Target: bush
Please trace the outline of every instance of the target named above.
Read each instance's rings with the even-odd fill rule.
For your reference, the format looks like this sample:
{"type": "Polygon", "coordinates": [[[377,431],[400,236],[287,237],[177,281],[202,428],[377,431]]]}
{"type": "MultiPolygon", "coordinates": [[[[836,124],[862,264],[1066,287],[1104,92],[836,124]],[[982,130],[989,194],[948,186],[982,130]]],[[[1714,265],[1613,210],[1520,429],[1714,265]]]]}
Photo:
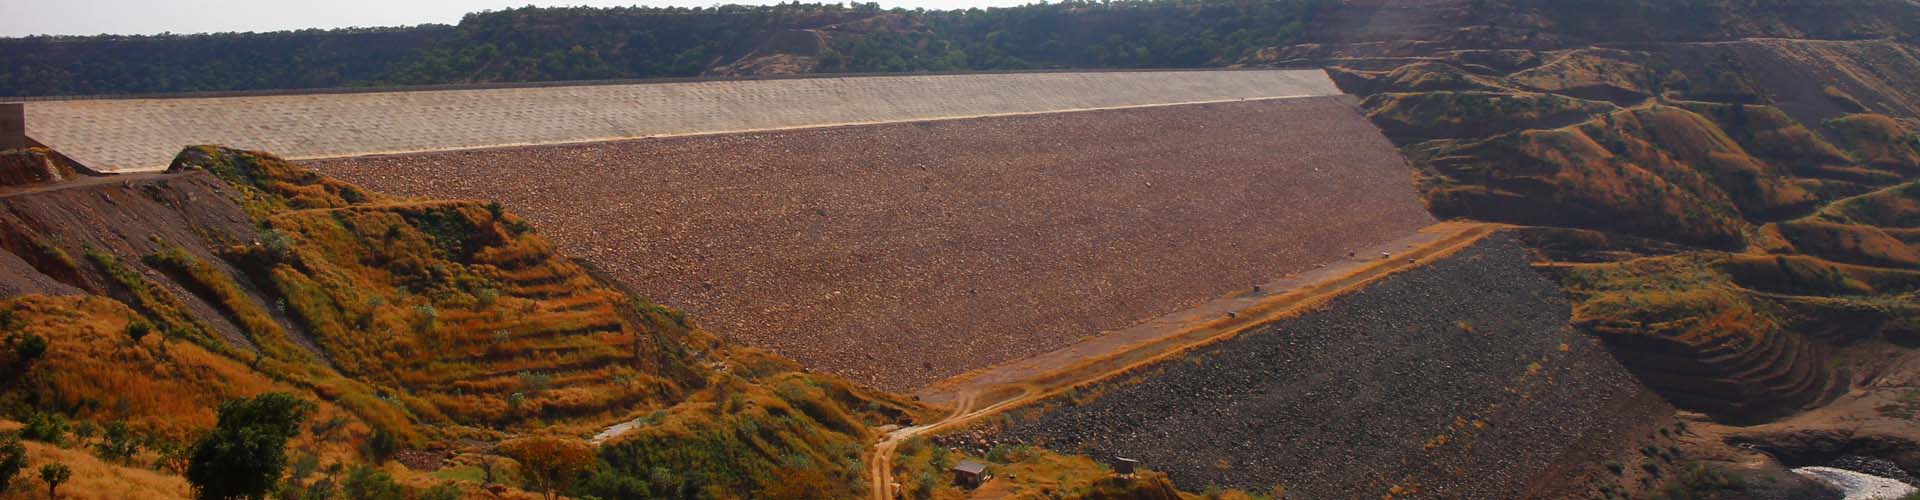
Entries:
{"type": "Polygon", "coordinates": [[[46,412],[35,412],[27,418],[21,433],[22,437],[28,440],[44,442],[57,445],[63,442],[66,434],[71,430],[71,425],[62,415],[46,412]]]}
{"type": "Polygon", "coordinates": [[[366,464],[361,464],[350,471],[341,488],[347,498],[353,500],[406,500],[405,492],[387,472],[366,464]]]}
{"type": "Polygon", "coordinates": [[[139,341],[152,331],[152,324],[145,321],[135,321],[128,324],[126,331],[127,335],[135,342],[139,341]]]}
{"type": "Polygon", "coordinates": [[[380,428],[375,428],[372,434],[365,443],[363,453],[371,460],[377,463],[386,461],[399,446],[398,441],[392,433],[380,428]]]}
{"type": "Polygon", "coordinates": [[[313,404],[286,393],[267,393],[253,398],[229,400],[219,406],[217,427],[197,442],[192,453],[186,476],[195,489],[196,497],[203,499],[253,498],[263,496],[274,486],[286,465],[285,442],[299,433],[302,424],[314,409],[313,404]]]}
{"type": "Polygon", "coordinates": [[[105,426],[104,441],[97,446],[98,454],[101,458],[113,462],[125,462],[139,452],[139,445],[135,440],[132,431],[124,421],[114,421],[105,426]]]}
{"type": "MultiPolygon", "coordinates": [[[[465,498],[465,491],[463,487],[456,483],[452,482],[444,482],[435,485],[421,492],[417,497],[418,500],[460,500],[465,498]]],[[[607,497],[610,498],[641,498],[639,497],[607,497]]]]}
{"type": "Polygon", "coordinates": [[[10,486],[12,482],[27,465],[27,452],[18,435],[12,433],[0,434],[0,492],[6,491],[10,486]]]}
{"type": "Polygon", "coordinates": [[[10,340],[17,359],[24,366],[28,366],[43,357],[49,347],[49,340],[37,334],[14,335],[10,340]]]}
{"type": "Polygon", "coordinates": [[[567,491],[574,480],[597,462],[592,448],[585,443],[574,439],[558,437],[532,437],[512,440],[499,445],[499,451],[519,462],[532,490],[545,492],[548,499],[554,499],[558,492],[567,491]]]}

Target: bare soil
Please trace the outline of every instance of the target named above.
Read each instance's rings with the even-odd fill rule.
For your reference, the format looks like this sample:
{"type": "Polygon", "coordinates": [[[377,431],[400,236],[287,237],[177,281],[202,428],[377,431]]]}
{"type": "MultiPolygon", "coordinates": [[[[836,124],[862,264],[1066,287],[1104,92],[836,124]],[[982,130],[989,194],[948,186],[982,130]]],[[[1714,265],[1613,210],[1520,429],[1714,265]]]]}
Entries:
{"type": "Polygon", "coordinates": [[[1133,324],[1347,256],[1347,252],[1392,241],[1433,223],[1412,188],[1409,168],[1387,140],[1357,113],[1353,99],[1344,96],[1095,111],[345,159],[307,162],[328,174],[398,195],[497,200],[530,218],[568,253],[585,257],[650,299],[684,309],[717,333],[870,384],[896,390],[914,388],[972,369],[1053,350],[1085,336],[1133,324]]]}

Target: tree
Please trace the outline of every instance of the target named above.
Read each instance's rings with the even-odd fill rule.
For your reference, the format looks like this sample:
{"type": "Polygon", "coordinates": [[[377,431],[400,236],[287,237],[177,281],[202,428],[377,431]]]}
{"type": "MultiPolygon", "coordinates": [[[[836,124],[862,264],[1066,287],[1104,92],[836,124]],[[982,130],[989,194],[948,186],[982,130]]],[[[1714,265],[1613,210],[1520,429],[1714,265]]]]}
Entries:
{"type": "Polygon", "coordinates": [[[208,499],[260,498],[270,491],[286,466],[285,442],[300,433],[301,425],[314,409],[314,404],[284,393],[268,393],[252,398],[228,400],[219,406],[217,427],[197,441],[191,456],[186,476],[195,489],[197,498],[208,499]]]}
{"type": "Polygon", "coordinates": [[[505,455],[518,461],[532,486],[543,492],[549,500],[556,498],[558,492],[568,489],[574,480],[597,462],[592,450],[586,443],[573,439],[554,437],[531,437],[508,441],[499,445],[499,450],[505,455]]]}
{"type": "Polygon", "coordinates": [[[103,442],[97,445],[98,454],[103,458],[113,462],[125,462],[139,452],[139,445],[128,425],[123,421],[112,421],[105,427],[104,438],[103,442]]]}
{"type": "Polygon", "coordinates": [[[385,471],[367,464],[361,464],[350,471],[341,488],[348,499],[355,500],[404,500],[406,496],[405,491],[395,483],[391,475],[385,471]]]}
{"type": "Polygon", "coordinates": [[[12,482],[27,465],[27,452],[18,435],[13,433],[0,434],[0,492],[6,491],[12,482]]]}
{"type": "Polygon", "coordinates": [[[47,482],[50,499],[57,499],[57,487],[62,483],[68,480],[71,475],[71,470],[68,466],[58,463],[51,463],[43,466],[40,470],[40,475],[43,481],[47,482]]]}

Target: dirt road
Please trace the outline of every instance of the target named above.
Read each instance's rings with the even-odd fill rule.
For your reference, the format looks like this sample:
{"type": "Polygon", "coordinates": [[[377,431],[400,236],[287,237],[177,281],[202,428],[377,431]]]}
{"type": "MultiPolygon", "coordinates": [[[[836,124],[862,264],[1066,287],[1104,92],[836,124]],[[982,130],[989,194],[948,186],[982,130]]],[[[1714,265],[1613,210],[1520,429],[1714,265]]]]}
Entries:
{"type": "Polygon", "coordinates": [[[953,404],[953,413],[939,422],[894,430],[875,445],[869,468],[873,500],[894,499],[892,459],[898,444],[917,436],[957,427],[1062,393],[1066,390],[1098,382],[1311,309],[1331,299],[1397,273],[1445,258],[1498,231],[1499,225],[1451,221],[1422,229],[1417,235],[1388,244],[1389,251],[1355,255],[1355,259],[1261,287],[1268,291],[1224,298],[1126,330],[1111,333],[1059,350],[1024,360],[972,372],[937,383],[918,394],[923,401],[953,404]]]}

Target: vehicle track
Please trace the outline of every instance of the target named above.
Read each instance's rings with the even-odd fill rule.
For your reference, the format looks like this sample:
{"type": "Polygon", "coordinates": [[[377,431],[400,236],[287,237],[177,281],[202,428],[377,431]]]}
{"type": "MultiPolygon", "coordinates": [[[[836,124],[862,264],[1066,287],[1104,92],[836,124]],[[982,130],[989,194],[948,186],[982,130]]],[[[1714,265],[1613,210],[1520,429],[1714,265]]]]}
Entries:
{"type": "Polygon", "coordinates": [[[1414,268],[1451,256],[1501,229],[1503,225],[1471,222],[1445,222],[1421,230],[1425,233],[1438,233],[1442,236],[1392,258],[1384,258],[1357,267],[1349,272],[1282,293],[1271,295],[1224,318],[1197,323],[1153,340],[1121,346],[1111,351],[1084,356],[1080,361],[1012,383],[981,381],[975,372],[952,378],[958,382],[936,384],[927,395],[953,401],[953,410],[948,417],[936,422],[893,430],[876,443],[869,460],[870,496],[873,500],[896,499],[892,469],[893,456],[899,444],[914,437],[956,427],[1018,407],[1050,398],[1067,390],[1103,381],[1143,366],[1150,365],[1206,345],[1225,340],[1252,329],[1302,313],[1335,298],[1402,271],[1414,268]]]}

